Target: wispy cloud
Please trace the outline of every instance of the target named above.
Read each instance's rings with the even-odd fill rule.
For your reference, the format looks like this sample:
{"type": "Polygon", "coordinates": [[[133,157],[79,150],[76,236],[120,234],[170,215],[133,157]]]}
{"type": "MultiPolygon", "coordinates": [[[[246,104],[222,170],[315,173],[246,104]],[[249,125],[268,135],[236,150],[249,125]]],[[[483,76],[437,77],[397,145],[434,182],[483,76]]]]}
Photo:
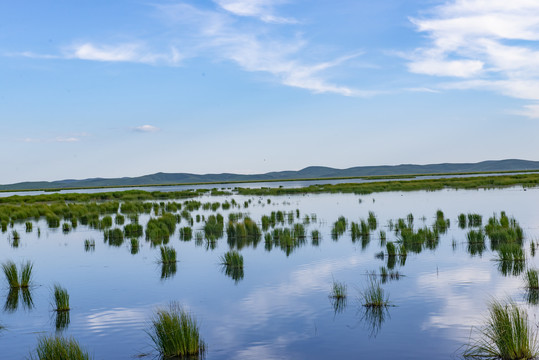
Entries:
{"type": "Polygon", "coordinates": [[[219,5],[226,9],[229,13],[207,10],[203,10],[187,4],[161,5],[156,7],[164,19],[173,27],[184,30],[186,26],[191,30],[188,36],[182,38],[184,44],[190,44],[197,43],[187,52],[195,56],[207,56],[217,60],[232,61],[246,71],[251,72],[261,72],[271,74],[283,85],[304,89],[317,93],[331,93],[349,96],[371,96],[374,92],[364,91],[333,83],[324,76],[328,70],[341,65],[351,59],[362,55],[358,53],[339,57],[335,59],[318,62],[306,62],[302,54],[308,49],[309,44],[300,36],[295,33],[291,36],[284,38],[280,36],[271,36],[273,26],[280,26],[276,24],[266,24],[256,27],[243,28],[236,20],[237,16],[251,16],[256,17],[266,23],[277,23],[263,19],[277,3],[276,1],[258,1],[218,0],[219,5]]]}
{"type": "Polygon", "coordinates": [[[142,132],[147,133],[156,132],[160,130],[160,129],[154,126],[150,125],[144,125],[133,128],[135,129],[133,130],[137,132],[142,132]]]}
{"type": "Polygon", "coordinates": [[[127,43],[112,45],[97,45],[90,43],[83,43],[64,48],[64,54],[66,58],[72,58],[86,60],[113,62],[133,62],[149,64],[163,63],[172,64],[177,64],[184,58],[175,47],[171,47],[169,53],[157,53],[150,50],[145,46],[139,43],[127,43]]]}
{"type": "Polygon", "coordinates": [[[242,16],[255,17],[267,23],[290,24],[299,23],[296,19],[289,17],[284,17],[275,15],[274,7],[281,4],[286,3],[286,1],[280,0],[214,0],[220,7],[235,15],[242,16]]]}
{"type": "Polygon", "coordinates": [[[276,12],[276,8],[289,2],[285,0],[213,0],[216,8],[208,9],[179,2],[172,4],[157,4],[153,6],[166,31],[156,37],[149,47],[149,39],[113,44],[96,41],[76,42],[63,48],[60,55],[41,55],[30,52],[19,53],[18,56],[38,58],[57,58],[107,62],[129,62],[156,65],[174,66],[183,63],[185,59],[206,57],[214,61],[229,61],[235,63],[244,71],[266,73],[282,85],[303,89],[316,93],[330,93],[348,96],[371,96],[378,92],[360,90],[331,81],[331,71],[336,68],[346,66],[346,62],[361,55],[357,50],[354,54],[322,56],[322,52],[312,49],[310,43],[303,38],[299,29],[300,23],[291,17],[281,16],[276,12]],[[295,24],[284,29],[282,24],[295,24]],[[317,53],[316,57],[305,55],[317,53]]]}
{"type": "MultiPolygon", "coordinates": [[[[443,85],[445,88],[484,89],[495,91],[515,98],[539,101],[539,47],[536,43],[539,39],[539,2],[527,0],[514,0],[509,2],[502,0],[450,0],[426,13],[420,18],[410,19],[418,31],[428,35],[429,44],[408,55],[410,61],[407,68],[412,72],[427,75],[467,79],[443,85]]],[[[539,113],[535,110],[539,105],[533,104],[526,107],[520,114],[532,117],[538,117],[539,113]]]]}

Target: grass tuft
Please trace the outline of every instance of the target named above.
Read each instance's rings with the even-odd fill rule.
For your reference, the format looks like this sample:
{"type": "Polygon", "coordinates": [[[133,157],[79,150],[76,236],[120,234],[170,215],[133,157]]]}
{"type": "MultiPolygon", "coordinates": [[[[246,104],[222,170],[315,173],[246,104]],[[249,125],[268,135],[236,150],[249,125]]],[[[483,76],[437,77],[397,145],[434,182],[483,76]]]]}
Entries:
{"type": "Polygon", "coordinates": [[[176,263],[176,251],[174,248],[166,246],[162,246],[160,247],[161,259],[160,263],[167,264],[176,263]]]}
{"type": "Polygon", "coordinates": [[[371,279],[368,287],[362,293],[363,303],[362,305],[366,307],[385,307],[389,306],[389,297],[381,286],[379,282],[375,280],[371,279]]]}
{"type": "Polygon", "coordinates": [[[539,283],[538,270],[536,269],[528,269],[525,274],[525,280],[526,286],[528,289],[539,290],[539,283]]]}
{"type": "Polygon", "coordinates": [[[39,338],[35,354],[31,354],[31,359],[48,360],[86,360],[91,359],[90,355],[80,347],[79,343],[72,338],[66,338],[59,336],[55,336],[53,337],[43,337],[39,338]]]}
{"type": "Polygon", "coordinates": [[[515,303],[510,300],[506,303],[494,300],[489,307],[489,313],[486,325],[477,330],[478,338],[467,346],[462,356],[467,359],[495,359],[512,360],[531,359],[536,358],[539,354],[536,331],[529,325],[527,312],[523,309],[519,308],[515,303]]]}
{"type": "Polygon", "coordinates": [[[54,284],[54,293],[55,307],[56,305],[55,311],[60,312],[70,311],[69,300],[69,295],[66,289],[62,287],[58,284],[54,284]]]}
{"type": "Polygon", "coordinates": [[[343,299],[347,297],[347,287],[345,283],[333,280],[331,294],[330,292],[330,297],[334,299],[343,299]]]}
{"type": "Polygon", "coordinates": [[[176,303],[171,303],[168,309],[159,309],[151,322],[151,327],[148,334],[153,342],[156,350],[160,353],[163,358],[171,358],[175,357],[179,358],[192,357],[203,355],[205,349],[205,345],[199,334],[199,328],[195,319],[186,311],[176,303]]]}

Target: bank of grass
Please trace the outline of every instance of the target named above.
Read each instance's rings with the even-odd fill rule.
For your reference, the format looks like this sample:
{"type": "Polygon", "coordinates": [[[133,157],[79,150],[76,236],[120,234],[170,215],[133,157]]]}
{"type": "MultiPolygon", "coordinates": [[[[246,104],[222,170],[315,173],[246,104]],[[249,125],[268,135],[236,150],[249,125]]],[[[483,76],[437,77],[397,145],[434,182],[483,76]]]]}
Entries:
{"type": "Polygon", "coordinates": [[[535,173],[528,174],[493,176],[482,176],[462,178],[452,178],[397,181],[384,181],[365,183],[356,183],[328,184],[322,185],[318,184],[305,187],[295,188],[239,188],[238,193],[242,195],[250,195],[267,196],[300,194],[311,193],[340,193],[369,194],[378,192],[399,191],[416,191],[421,190],[432,191],[441,190],[446,188],[457,189],[482,189],[501,188],[520,185],[524,188],[539,186],[539,174],[535,173]]]}
{"type": "Polygon", "coordinates": [[[154,345],[155,348],[163,358],[195,358],[204,354],[205,348],[205,343],[201,338],[199,332],[199,327],[195,319],[189,313],[176,303],[171,303],[168,309],[159,309],[151,321],[151,327],[147,332],[154,345]]]}
{"type": "Polygon", "coordinates": [[[82,349],[78,342],[72,338],[67,338],[60,336],[52,336],[48,337],[44,336],[39,338],[37,346],[34,353],[31,354],[30,359],[35,360],[89,360],[91,358],[88,352],[82,349]]]}
{"type": "Polygon", "coordinates": [[[463,357],[467,359],[493,359],[514,360],[535,359],[539,354],[539,349],[537,339],[537,332],[535,328],[529,324],[527,312],[512,301],[504,302],[493,300],[489,306],[489,314],[485,325],[477,330],[477,338],[473,340],[464,350],[463,357]]]}

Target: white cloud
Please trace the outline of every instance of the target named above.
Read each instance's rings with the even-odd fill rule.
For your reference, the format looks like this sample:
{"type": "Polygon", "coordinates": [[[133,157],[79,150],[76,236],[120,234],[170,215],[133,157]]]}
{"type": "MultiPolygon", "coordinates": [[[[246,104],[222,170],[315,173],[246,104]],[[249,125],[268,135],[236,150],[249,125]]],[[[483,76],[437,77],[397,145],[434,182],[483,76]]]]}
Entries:
{"type": "Polygon", "coordinates": [[[69,47],[65,51],[65,57],[87,60],[110,62],[133,62],[149,64],[154,64],[162,62],[169,64],[178,64],[183,58],[176,48],[172,47],[168,53],[156,53],[149,50],[143,45],[136,43],[128,43],[113,45],[97,45],[90,43],[84,43],[69,47]]]}
{"type": "Polygon", "coordinates": [[[136,127],[133,129],[138,132],[144,132],[148,133],[151,132],[155,132],[159,131],[159,128],[156,127],[151,125],[144,125],[136,127]]]}
{"type": "MultiPolygon", "coordinates": [[[[296,35],[285,38],[271,36],[271,24],[260,28],[250,26],[247,30],[242,28],[234,19],[233,15],[213,11],[203,10],[184,4],[162,5],[156,7],[164,19],[173,27],[185,33],[185,26],[189,28],[189,36],[181,38],[183,44],[197,43],[187,52],[195,56],[206,56],[218,60],[232,61],[246,71],[253,72],[262,72],[271,74],[283,85],[304,89],[317,93],[331,93],[349,96],[370,96],[375,92],[363,91],[340,85],[333,84],[324,77],[323,73],[342,64],[346,61],[360,55],[358,54],[344,56],[328,61],[314,62],[305,62],[302,54],[307,51],[308,43],[296,35]]],[[[260,17],[275,5],[276,1],[261,1],[219,0],[219,4],[235,15],[260,17]]]]}
{"type": "Polygon", "coordinates": [[[76,137],[58,137],[53,141],[58,142],[76,142],[80,141],[80,139],[76,137]]]}
{"type": "Polygon", "coordinates": [[[284,3],[284,1],[268,0],[214,0],[220,7],[233,14],[239,16],[244,16],[255,17],[265,22],[270,23],[293,24],[298,22],[294,19],[274,15],[274,6],[284,3]]]}
{"type": "MultiPolygon", "coordinates": [[[[418,49],[408,57],[410,61],[408,67],[411,72],[435,76],[466,78],[470,80],[453,84],[444,84],[444,88],[486,89],[519,99],[539,100],[539,2],[532,0],[450,0],[439,6],[434,8],[423,17],[410,19],[418,31],[428,35],[429,41],[427,46],[418,49]]],[[[528,111],[539,106],[532,104],[519,114],[535,117],[535,111],[528,111]]]]}

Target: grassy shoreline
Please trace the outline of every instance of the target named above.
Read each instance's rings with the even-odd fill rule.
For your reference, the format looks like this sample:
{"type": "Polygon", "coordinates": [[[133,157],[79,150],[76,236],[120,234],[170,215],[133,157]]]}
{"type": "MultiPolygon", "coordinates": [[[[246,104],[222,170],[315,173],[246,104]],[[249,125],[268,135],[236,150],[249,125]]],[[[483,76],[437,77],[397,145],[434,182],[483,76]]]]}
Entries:
{"type": "Polygon", "coordinates": [[[472,175],[507,174],[530,173],[538,173],[539,170],[508,170],[506,171],[465,172],[443,173],[411,174],[393,175],[378,175],[362,176],[340,177],[303,178],[287,179],[246,180],[230,181],[199,182],[181,183],[153,184],[123,185],[90,186],[49,188],[21,189],[1,189],[0,193],[11,192],[30,192],[34,191],[55,192],[65,190],[79,190],[102,189],[127,188],[148,187],[188,186],[205,185],[231,184],[260,183],[286,182],[307,181],[353,180],[361,179],[363,180],[406,179],[412,179],[420,177],[435,176],[449,176],[472,175]]]}
{"type": "Polygon", "coordinates": [[[17,204],[46,203],[123,201],[143,201],[196,198],[202,195],[231,195],[236,194],[243,195],[272,196],[315,193],[350,193],[362,195],[381,192],[402,191],[435,191],[445,189],[488,189],[520,186],[527,188],[539,186],[539,173],[527,173],[529,174],[490,176],[481,176],[461,178],[450,178],[415,180],[397,180],[366,183],[348,183],[316,185],[294,188],[237,188],[233,191],[226,191],[203,189],[196,189],[168,192],[136,190],[127,190],[111,192],[93,193],[63,193],[31,195],[15,195],[7,197],[0,197],[0,204],[17,204]]]}

